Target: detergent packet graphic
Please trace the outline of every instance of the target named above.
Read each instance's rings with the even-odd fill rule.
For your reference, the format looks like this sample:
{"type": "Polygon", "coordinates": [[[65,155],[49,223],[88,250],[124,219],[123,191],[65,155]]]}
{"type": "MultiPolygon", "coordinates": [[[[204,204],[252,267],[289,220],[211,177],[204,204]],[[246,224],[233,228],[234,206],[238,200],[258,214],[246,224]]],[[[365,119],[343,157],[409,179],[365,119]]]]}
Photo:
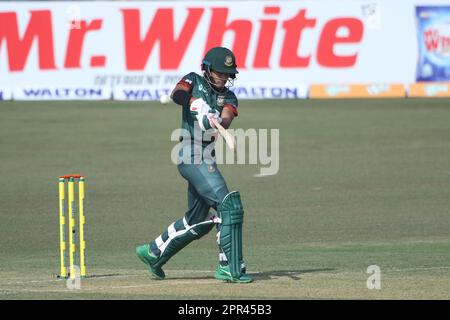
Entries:
{"type": "Polygon", "coordinates": [[[430,6],[422,7],[416,7],[417,36],[418,42],[418,63],[416,73],[416,82],[429,81],[450,81],[450,6],[430,6]]]}

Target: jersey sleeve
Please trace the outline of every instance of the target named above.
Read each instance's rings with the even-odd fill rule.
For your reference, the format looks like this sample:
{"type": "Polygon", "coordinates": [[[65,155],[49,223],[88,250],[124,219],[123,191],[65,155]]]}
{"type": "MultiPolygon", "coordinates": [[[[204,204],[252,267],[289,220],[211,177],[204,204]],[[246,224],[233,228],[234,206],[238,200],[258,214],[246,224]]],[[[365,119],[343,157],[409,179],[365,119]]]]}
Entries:
{"type": "Polygon", "coordinates": [[[237,117],[238,115],[238,110],[237,112],[238,106],[238,100],[234,93],[230,91],[225,100],[225,103],[223,109],[228,109],[233,112],[234,116],[237,117]]]}
{"type": "Polygon", "coordinates": [[[192,72],[183,77],[177,84],[176,86],[180,86],[186,90],[187,91],[192,92],[192,88],[194,84],[195,78],[195,74],[196,73],[192,72]]]}

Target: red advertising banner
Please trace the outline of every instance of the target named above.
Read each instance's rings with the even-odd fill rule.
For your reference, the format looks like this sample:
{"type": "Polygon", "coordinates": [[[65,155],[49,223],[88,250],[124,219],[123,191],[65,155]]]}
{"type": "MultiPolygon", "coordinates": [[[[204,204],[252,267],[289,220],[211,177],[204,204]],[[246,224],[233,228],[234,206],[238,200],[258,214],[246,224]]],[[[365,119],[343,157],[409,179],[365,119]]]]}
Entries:
{"type": "MultiPolygon", "coordinates": [[[[168,92],[182,76],[192,71],[200,73],[200,65],[205,53],[213,46],[226,46],[235,53],[239,72],[234,89],[239,98],[273,98],[288,99],[305,98],[310,84],[408,84],[415,81],[418,53],[414,11],[419,2],[415,0],[405,1],[375,0],[371,2],[343,0],[337,6],[334,0],[316,1],[158,1],[142,2],[124,1],[102,2],[0,2],[0,91],[12,94],[19,99],[94,99],[153,100],[168,92]]],[[[443,4],[444,0],[428,0],[428,5],[443,4]]]]}

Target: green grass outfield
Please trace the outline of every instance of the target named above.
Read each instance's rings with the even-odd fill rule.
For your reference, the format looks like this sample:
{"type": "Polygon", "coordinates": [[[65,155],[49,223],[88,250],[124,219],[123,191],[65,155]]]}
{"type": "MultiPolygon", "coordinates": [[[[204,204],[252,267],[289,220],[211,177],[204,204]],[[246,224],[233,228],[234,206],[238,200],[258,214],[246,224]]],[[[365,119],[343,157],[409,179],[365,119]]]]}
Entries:
{"type": "Polygon", "coordinates": [[[256,280],[250,285],[234,285],[215,281],[213,272],[218,257],[214,231],[184,249],[166,265],[167,281],[153,281],[134,253],[135,246],[152,240],[173,221],[182,216],[186,208],[186,184],[170,160],[170,153],[176,142],[170,141],[170,135],[180,122],[180,108],[174,105],[163,106],[158,103],[80,102],[0,102],[0,299],[130,299],[230,299],[450,299],[450,100],[430,99],[403,99],[399,100],[293,101],[242,101],[234,128],[280,128],[280,172],[273,176],[255,178],[259,165],[222,165],[221,169],[230,189],[240,191],[245,206],[244,249],[249,272],[256,280]],[[64,281],[54,279],[59,270],[59,240],[57,176],[68,173],[83,173],[87,179],[86,213],[87,261],[88,279],[81,280],[82,290],[68,290],[64,281]],[[370,264],[381,268],[381,290],[368,290],[366,284],[370,264]]]}

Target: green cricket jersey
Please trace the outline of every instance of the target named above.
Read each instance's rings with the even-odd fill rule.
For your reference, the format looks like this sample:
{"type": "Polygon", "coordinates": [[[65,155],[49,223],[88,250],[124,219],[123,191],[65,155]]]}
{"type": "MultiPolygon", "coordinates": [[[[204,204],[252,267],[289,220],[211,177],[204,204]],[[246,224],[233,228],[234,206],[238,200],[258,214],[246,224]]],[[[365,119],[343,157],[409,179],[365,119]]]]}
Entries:
{"type": "MultiPolygon", "coordinates": [[[[237,116],[238,101],[235,95],[232,91],[225,89],[220,93],[214,91],[203,77],[193,72],[191,72],[182,78],[178,84],[180,84],[190,91],[191,95],[196,98],[202,98],[212,109],[217,110],[222,114],[223,108],[228,108],[237,116]]],[[[194,124],[197,120],[196,116],[191,115],[189,106],[183,106],[182,113],[182,119],[181,128],[188,130],[191,136],[194,137],[194,124]]],[[[206,135],[202,139],[202,147],[204,148],[211,143],[211,137],[206,135]]]]}

